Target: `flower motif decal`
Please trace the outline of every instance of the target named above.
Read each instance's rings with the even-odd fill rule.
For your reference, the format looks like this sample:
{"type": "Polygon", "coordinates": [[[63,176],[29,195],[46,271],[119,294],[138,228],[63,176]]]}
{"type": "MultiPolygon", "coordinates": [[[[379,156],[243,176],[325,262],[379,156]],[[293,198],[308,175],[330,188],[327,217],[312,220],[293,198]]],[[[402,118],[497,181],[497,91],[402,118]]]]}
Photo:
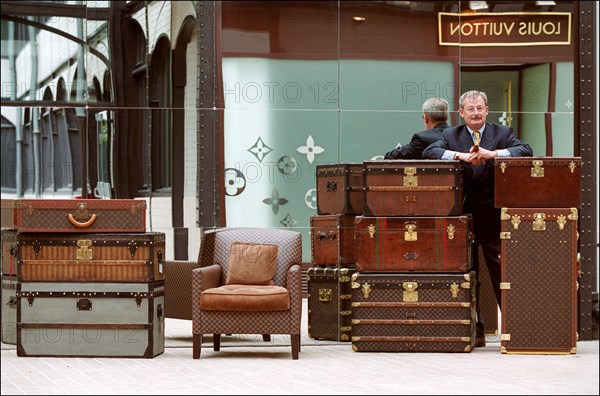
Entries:
{"type": "Polygon", "coordinates": [[[241,194],[245,189],[246,185],[246,181],[245,177],[242,172],[237,169],[233,168],[225,168],[225,191],[227,196],[236,196],[241,194]]]}
{"type": "Polygon", "coordinates": [[[289,212],[284,219],[279,222],[286,227],[290,228],[294,228],[292,227],[299,222],[295,221],[289,212]]]}
{"type": "Polygon", "coordinates": [[[252,153],[261,163],[265,156],[273,150],[263,142],[261,138],[259,137],[253,146],[246,151],[248,151],[252,153]]]}
{"type": "Polygon", "coordinates": [[[316,189],[309,189],[305,194],[305,204],[311,209],[317,209],[317,193],[316,189]]]}
{"type": "Polygon", "coordinates": [[[288,203],[288,200],[284,198],[280,198],[277,188],[273,189],[271,198],[266,198],[261,201],[267,205],[271,205],[274,214],[277,214],[279,210],[279,205],[284,205],[288,203]]]}
{"type": "Polygon", "coordinates": [[[305,146],[299,146],[297,149],[298,152],[306,155],[308,162],[312,164],[315,158],[315,155],[320,154],[324,152],[323,148],[315,145],[312,135],[308,135],[305,146]]]}
{"type": "Polygon", "coordinates": [[[298,167],[297,162],[294,157],[288,156],[282,156],[278,161],[278,169],[282,174],[287,175],[292,175],[296,172],[298,167]]]}

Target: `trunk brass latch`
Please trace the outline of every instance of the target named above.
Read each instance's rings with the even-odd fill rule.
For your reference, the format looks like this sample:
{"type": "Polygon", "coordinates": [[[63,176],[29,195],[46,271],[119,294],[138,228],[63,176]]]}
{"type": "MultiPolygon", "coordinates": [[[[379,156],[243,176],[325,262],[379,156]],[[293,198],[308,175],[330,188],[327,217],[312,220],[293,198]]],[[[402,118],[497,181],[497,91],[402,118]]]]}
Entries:
{"type": "Polygon", "coordinates": [[[451,224],[447,226],[448,238],[449,239],[451,240],[454,239],[455,231],[455,226],[451,224]]]}
{"type": "Polygon", "coordinates": [[[76,256],[77,260],[91,260],[93,256],[93,252],[91,248],[92,244],[93,244],[91,240],[77,240],[77,246],[79,247],[76,252],[76,256]]]}
{"type": "Polygon", "coordinates": [[[531,177],[544,177],[544,174],[543,161],[539,160],[535,160],[533,161],[532,162],[533,166],[531,169],[531,177]]]}
{"type": "Polygon", "coordinates": [[[327,302],[331,301],[332,297],[332,289],[319,289],[319,301],[323,302],[327,302]]]}
{"type": "Polygon", "coordinates": [[[545,231],[546,229],[546,225],[545,221],[546,215],[545,213],[534,213],[533,216],[534,220],[533,221],[532,227],[533,231],[545,231]]]}
{"type": "Polygon", "coordinates": [[[406,227],[407,231],[405,231],[404,236],[405,241],[417,241],[417,239],[416,224],[406,224],[405,229],[406,227]]]}
{"type": "Polygon", "coordinates": [[[416,291],[418,284],[417,282],[404,282],[403,281],[402,286],[404,288],[403,295],[403,301],[406,302],[414,302],[418,301],[418,291],[416,291]]]}
{"type": "Polygon", "coordinates": [[[371,286],[367,283],[366,283],[362,285],[362,288],[363,296],[365,299],[369,298],[370,293],[371,289],[371,286]]]}
{"type": "Polygon", "coordinates": [[[404,170],[403,185],[405,187],[417,187],[418,185],[418,178],[419,177],[415,176],[416,172],[416,167],[405,167],[404,170]]]}

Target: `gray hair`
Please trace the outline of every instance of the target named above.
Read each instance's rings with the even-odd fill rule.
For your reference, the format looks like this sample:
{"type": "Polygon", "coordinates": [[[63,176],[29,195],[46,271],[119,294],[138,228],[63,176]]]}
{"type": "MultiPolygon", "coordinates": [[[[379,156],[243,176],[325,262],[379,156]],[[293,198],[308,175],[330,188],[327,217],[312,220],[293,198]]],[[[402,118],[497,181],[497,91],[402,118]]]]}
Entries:
{"type": "Polygon", "coordinates": [[[472,100],[477,98],[480,97],[484,100],[484,103],[487,107],[487,102],[488,102],[486,93],[482,91],[472,90],[466,92],[462,94],[459,100],[460,108],[464,108],[464,103],[467,98],[471,99],[472,100]]]}
{"type": "Polygon", "coordinates": [[[448,110],[449,106],[447,101],[442,98],[430,98],[424,102],[422,107],[423,113],[427,115],[431,120],[441,122],[446,122],[448,119],[448,110]]]}

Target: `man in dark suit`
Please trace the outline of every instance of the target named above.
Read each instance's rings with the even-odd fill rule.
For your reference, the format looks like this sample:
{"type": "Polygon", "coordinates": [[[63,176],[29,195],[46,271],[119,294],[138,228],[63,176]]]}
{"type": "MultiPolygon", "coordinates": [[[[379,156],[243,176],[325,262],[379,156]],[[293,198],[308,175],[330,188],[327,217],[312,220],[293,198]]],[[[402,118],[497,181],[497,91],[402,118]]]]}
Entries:
{"type": "Polygon", "coordinates": [[[422,159],[422,151],[432,143],[440,139],[441,135],[443,129],[448,127],[447,121],[448,119],[448,102],[442,98],[430,98],[425,101],[422,106],[423,114],[423,119],[427,129],[423,131],[415,133],[409,143],[403,146],[400,146],[388,152],[384,155],[384,159],[422,159]]]}
{"type": "MultiPolygon", "coordinates": [[[[448,128],[443,131],[441,139],[427,147],[423,152],[423,158],[462,161],[464,166],[463,181],[463,213],[472,213],[474,240],[473,245],[473,268],[479,274],[478,248],[481,246],[497,300],[501,302],[500,284],[501,278],[500,255],[501,247],[500,232],[501,228],[500,209],[494,206],[494,157],[528,157],[534,155],[531,147],[519,139],[512,127],[495,124],[485,123],[489,111],[486,93],[478,91],[468,91],[461,96],[459,102],[459,114],[466,121],[464,125],[448,128]]],[[[485,346],[485,336],[483,322],[479,309],[479,287],[480,283],[478,278],[477,299],[477,333],[476,346],[485,346]]]]}

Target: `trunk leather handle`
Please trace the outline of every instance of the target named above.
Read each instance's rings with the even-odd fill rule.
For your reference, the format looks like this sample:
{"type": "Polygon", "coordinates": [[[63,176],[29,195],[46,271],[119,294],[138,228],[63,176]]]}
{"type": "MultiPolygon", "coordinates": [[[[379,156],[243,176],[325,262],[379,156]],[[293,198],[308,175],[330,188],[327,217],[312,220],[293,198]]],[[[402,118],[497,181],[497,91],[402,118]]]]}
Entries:
{"type": "Polygon", "coordinates": [[[68,214],[68,220],[76,227],[81,228],[85,228],[91,226],[94,222],[96,220],[97,216],[96,214],[92,214],[91,218],[88,221],[84,222],[80,222],[76,220],[72,214],[68,214]]]}

